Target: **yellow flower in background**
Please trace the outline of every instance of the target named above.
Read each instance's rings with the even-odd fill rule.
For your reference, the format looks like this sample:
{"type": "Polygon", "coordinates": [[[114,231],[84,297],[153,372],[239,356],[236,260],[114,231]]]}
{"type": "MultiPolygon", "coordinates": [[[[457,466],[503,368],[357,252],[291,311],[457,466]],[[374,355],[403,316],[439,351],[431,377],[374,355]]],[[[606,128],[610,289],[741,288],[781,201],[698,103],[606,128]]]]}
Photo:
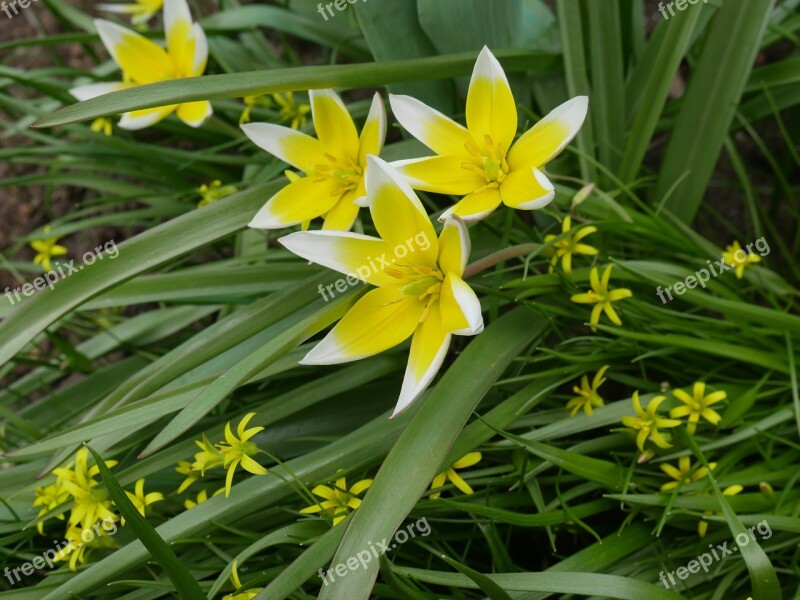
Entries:
{"type": "MultiPolygon", "coordinates": [[[[113,504],[109,498],[107,493],[95,478],[100,473],[97,465],[88,466],[89,454],[88,449],[84,447],[77,451],[74,463],[69,464],[65,467],[54,469],[53,473],[57,476],[57,482],[65,488],[74,502],[68,521],[70,525],[80,525],[85,529],[92,527],[96,522],[104,520],[116,521],[120,518],[113,512],[113,504]]],[[[104,462],[109,469],[116,465],[117,461],[110,460],[104,462]]]]}
{"type": "Polygon", "coordinates": [[[267,107],[272,107],[272,101],[263,94],[261,95],[249,95],[242,98],[245,107],[239,119],[239,124],[241,125],[250,122],[252,109],[256,106],[267,107]]]}
{"type": "MultiPolygon", "coordinates": [[[[207,501],[208,499],[208,490],[202,490],[196,495],[196,500],[186,499],[184,502],[184,507],[189,510],[207,501]]],[[[212,497],[217,496],[225,492],[225,488],[221,488],[213,493],[212,497]]]]}
{"type": "Polygon", "coordinates": [[[438,239],[426,211],[413,191],[385,161],[373,156],[370,160],[366,184],[371,214],[380,238],[347,232],[315,231],[294,233],[279,240],[287,249],[301,257],[378,287],[362,296],[332,330],[302,359],[301,364],[332,365],[363,359],[393,347],[412,337],[409,360],[394,416],[406,409],[430,384],[443,362],[453,335],[474,336],[484,330],[480,303],[474,292],[462,278],[470,252],[470,241],[466,225],[456,216],[447,220],[438,239]]]}
{"type": "Polygon", "coordinates": [[[321,502],[301,510],[302,515],[322,512],[333,518],[333,526],[337,525],[346,518],[349,511],[357,509],[363,501],[358,497],[371,486],[373,479],[360,480],[348,489],[345,477],[339,477],[332,486],[318,485],[311,492],[324,500],[321,502]]]}
{"type": "Polygon", "coordinates": [[[126,494],[140,514],[144,517],[146,516],[146,507],[156,502],[165,500],[163,494],[157,492],[153,492],[146,494],[144,490],[145,479],[138,479],[135,484],[134,493],[126,491],[126,494]]]}
{"type": "Polygon", "coordinates": [[[134,2],[122,4],[100,4],[96,6],[100,10],[121,14],[126,14],[130,15],[132,24],[137,25],[145,23],[149,20],[162,8],[163,0],[134,0],[134,2]]]}
{"type": "Polygon", "coordinates": [[[597,389],[606,381],[604,375],[610,365],[605,365],[598,370],[594,377],[591,385],[589,384],[588,375],[583,375],[581,379],[581,387],[573,386],[573,390],[578,396],[570,400],[566,406],[566,410],[571,410],[571,416],[575,416],[579,410],[583,409],[586,414],[590,416],[593,414],[593,408],[598,408],[604,405],[603,398],[597,393],[597,389]]]}
{"type": "MultiPolygon", "coordinates": [[[[738,494],[744,489],[743,486],[737,484],[728,487],[721,492],[724,496],[733,496],[738,494]]],[[[708,522],[701,519],[698,523],[698,533],[701,538],[706,535],[708,527],[708,522]]],[[[711,511],[705,511],[704,516],[711,516],[715,514],[720,515],[723,513],[711,511]]]]}
{"type": "Polygon", "coordinates": [[[484,47],[476,62],[469,87],[466,106],[466,128],[438,111],[409,96],[390,96],[392,109],[399,123],[413,136],[430,148],[437,156],[401,161],[394,164],[414,189],[465,197],[441,217],[454,214],[469,222],[480,220],[493,212],[502,203],[514,209],[530,210],[545,207],[555,196],[554,187],[540,169],[558,155],[570,142],[582,126],[588,110],[588,98],[584,96],[574,98],[556,108],[514,142],[518,124],[517,109],[510,86],[501,65],[488,48],[484,47]]]}
{"type": "Polygon", "coordinates": [[[733,266],[737,279],[742,279],[744,274],[744,270],[752,264],[761,262],[761,256],[755,254],[751,252],[746,252],[740,245],[738,241],[734,241],[731,245],[727,246],[722,256],[725,263],[733,266]]]}
{"type": "MultiPolygon", "coordinates": [[[[562,269],[567,274],[572,274],[572,257],[574,254],[591,255],[596,255],[599,251],[595,248],[586,244],[579,243],[583,238],[597,231],[597,228],[593,226],[580,227],[576,232],[561,239],[553,243],[551,250],[552,254],[550,270],[551,272],[560,259],[562,262],[562,269]]],[[[566,216],[562,222],[562,234],[569,232],[571,228],[571,220],[570,216],[566,216]]],[[[553,240],[558,236],[551,234],[544,238],[545,244],[553,240]]]]}
{"type": "MultiPolygon", "coordinates": [[[[69,491],[62,484],[61,480],[56,480],[53,484],[36,488],[35,491],[34,507],[41,506],[37,517],[41,518],[52,510],[57,508],[68,501],[70,497],[69,491]]],[[[42,535],[44,534],[43,527],[45,522],[41,521],[37,523],[37,531],[42,535]]],[[[57,519],[64,520],[64,513],[55,515],[57,519]]]]}
{"type": "Polygon", "coordinates": [[[592,311],[590,321],[592,329],[596,331],[595,325],[599,323],[600,316],[603,311],[613,323],[619,326],[622,322],[611,303],[633,296],[631,290],[624,288],[613,290],[608,289],[612,267],[610,264],[605,270],[601,281],[597,267],[593,267],[590,273],[590,283],[592,289],[588,292],[574,295],[570,298],[572,302],[583,304],[595,304],[592,311]]]}
{"type": "Polygon", "coordinates": [[[177,491],[178,495],[182,493],[198,480],[203,477],[203,473],[200,469],[195,469],[192,462],[186,461],[179,461],[176,470],[179,474],[183,475],[187,478],[182,482],[177,491]]]}
{"type": "Polygon", "coordinates": [[[256,416],[256,413],[248,413],[240,422],[237,427],[237,435],[233,435],[229,422],[225,425],[225,441],[217,445],[223,457],[223,466],[228,469],[225,488],[225,496],[229,496],[236,467],[241,465],[244,470],[256,475],[267,475],[267,469],[251,458],[259,453],[259,449],[255,443],[248,440],[265,428],[260,426],[246,429],[247,425],[252,418],[256,416]]]}
{"type": "Polygon", "coordinates": [[[96,119],[91,123],[90,127],[91,131],[96,132],[102,132],[105,136],[110,137],[113,131],[113,124],[110,119],[101,117],[96,119]]]}
{"type": "Polygon", "coordinates": [[[654,442],[656,446],[663,449],[670,448],[671,444],[659,433],[659,428],[672,428],[678,426],[682,423],[678,420],[660,417],[658,413],[658,407],[667,397],[658,395],[649,401],[646,411],[641,407],[638,391],[634,391],[632,401],[636,416],[622,416],[622,425],[638,431],[636,442],[639,449],[644,452],[644,445],[648,439],[654,442]]]}
{"type": "MultiPolygon", "coordinates": [[[[103,43],[123,73],[123,82],[96,83],[78,87],[69,91],[73,96],[82,101],[115,91],[155,82],[201,76],[205,70],[208,56],[208,47],[205,34],[199,24],[193,22],[186,0],[164,0],[164,26],[166,34],[166,49],[138,33],[106,20],[95,20],[95,25],[103,43]]],[[[199,127],[213,113],[209,101],[198,101],[133,111],[123,114],[118,124],[122,129],[137,130],[151,126],[177,111],[178,118],[191,127],[199,127]]]]}
{"type": "Polygon", "coordinates": [[[304,128],[307,124],[308,119],[308,115],[311,111],[311,104],[303,103],[297,103],[292,92],[288,92],[283,94],[279,93],[273,94],[272,98],[280,108],[280,116],[283,121],[290,123],[291,128],[296,130],[304,128]]]}
{"type": "Polygon", "coordinates": [[[233,561],[230,580],[236,592],[235,594],[228,594],[223,597],[222,600],[251,600],[257,596],[261,592],[263,588],[254,588],[243,591],[239,591],[243,586],[239,578],[237,561],[233,561]]]}
{"type": "MultiPolygon", "coordinates": [[[[679,458],[678,467],[668,464],[661,464],[659,468],[675,480],[668,482],[661,486],[660,490],[665,492],[673,489],[699,481],[708,475],[709,471],[704,465],[694,469],[691,464],[691,457],[687,455],[679,458]]],[[[709,463],[711,471],[716,467],[717,463],[709,463]]]]}
{"type": "Polygon", "coordinates": [[[386,135],[386,113],[380,94],[375,95],[368,117],[360,136],[352,119],[340,97],[331,90],[311,90],[310,95],[313,122],[317,134],[315,138],[291,128],[268,123],[253,123],[242,125],[242,130],[257,146],[304,173],[273,196],[251,221],[249,226],[258,229],[278,229],[300,224],[324,216],[323,229],[348,231],[355,221],[359,210],[358,202],[365,194],[365,176],[368,155],[380,155],[386,135]]]}
{"type": "Polygon", "coordinates": [[[726,392],[718,391],[705,395],[706,382],[698,381],[693,385],[693,395],[691,396],[683,390],[677,389],[673,391],[673,395],[685,405],[671,409],[669,417],[680,418],[688,415],[687,431],[690,435],[695,433],[698,421],[702,417],[715,426],[719,424],[722,418],[711,406],[727,398],[726,392]]]}
{"type": "MultiPolygon", "coordinates": [[[[472,488],[466,482],[456,471],[470,467],[478,463],[482,458],[481,452],[471,452],[466,455],[457,461],[449,468],[435,476],[431,485],[431,489],[437,489],[442,487],[448,480],[454,484],[456,488],[466,495],[470,495],[474,493],[472,488]]],[[[440,498],[441,492],[435,492],[430,495],[430,499],[440,498]]]]}
{"type": "Polygon", "coordinates": [[[236,186],[230,185],[223,186],[220,180],[215,180],[208,184],[202,184],[197,190],[201,197],[201,201],[198,203],[197,208],[201,208],[237,192],[236,186]]]}
{"type": "MultiPolygon", "coordinates": [[[[59,237],[53,237],[40,240],[33,240],[30,245],[33,250],[37,252],[33,260],[33,264],[40,264],[46,273],[52,271],[52,264],[51,259],[58,256],[63,256],[68,253],[68,249],[63,246],[57,244],[59,237]]],[[[50,226],[45,226],[43,232],[46,236],[51,230],[50,226]]]]}
{"type": "Polygon", "coordinates": [[[84,564],[90,551],[96,548],[114,548],[115,544],[111,538],[107,535],[97,535],[95,530],[71,524],[69,525],[65,534],[65,541],[68,543],[60,549],[54,558],[56,562],[63,561],[69,559],[69,570],[76,572],[78,564],[84,564]],[[84,541],[83,536],[85,530],[89,529],[94,535],[88,543],[84,541]]]}
{"type": "Polygon", "coordinates": [[[196,440],[195,444],[202,450],[194,455],[194,461],[191,466],[192,470],[200,472],[201,477],[205,476],[205,470],[223,466],[224,462],[224,458],[220,450],[208,440],[207,436],[203,433],[202,440],[196,440]]]}

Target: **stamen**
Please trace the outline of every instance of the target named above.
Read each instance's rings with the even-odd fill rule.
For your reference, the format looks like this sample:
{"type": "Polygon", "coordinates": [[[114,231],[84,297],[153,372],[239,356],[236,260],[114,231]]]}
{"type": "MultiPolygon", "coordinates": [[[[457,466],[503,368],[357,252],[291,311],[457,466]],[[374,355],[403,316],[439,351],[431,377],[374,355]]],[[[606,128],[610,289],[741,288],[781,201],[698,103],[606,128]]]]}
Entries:
{"type": "Polygon", "coordinates": [[[479,149],[472,142],[468,141],[464,143],[464,145],[467,151],[473,156],[481,159],[482,155],[479,149]]]}

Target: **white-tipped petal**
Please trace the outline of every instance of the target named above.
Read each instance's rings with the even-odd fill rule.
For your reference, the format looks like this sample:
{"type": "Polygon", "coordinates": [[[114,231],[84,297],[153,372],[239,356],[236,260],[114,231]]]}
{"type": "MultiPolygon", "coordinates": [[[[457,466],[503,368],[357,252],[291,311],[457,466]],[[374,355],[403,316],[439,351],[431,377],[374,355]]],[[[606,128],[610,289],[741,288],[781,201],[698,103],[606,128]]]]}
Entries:
{"type": "Polygon", "coordinates": [[[268,123],[248,123],[240,126],[247,137],[260,148],[302,171],[308,173],[314,170],[315,165],[327,164],[327,160],[324,155],[324,149],[318,140],[306,134],[287,127],[268,123]]]}
{"type": "Polygon", "coordinates": [[[457,123],[442,113],[426,105],[413,97],[401,95],[390,95],[390,105],[397,121],[413,136],[439,155],[463,157],[466,161],[471,158],[466,145],[475,143],[469,131],[463,126],[457,123]]]}

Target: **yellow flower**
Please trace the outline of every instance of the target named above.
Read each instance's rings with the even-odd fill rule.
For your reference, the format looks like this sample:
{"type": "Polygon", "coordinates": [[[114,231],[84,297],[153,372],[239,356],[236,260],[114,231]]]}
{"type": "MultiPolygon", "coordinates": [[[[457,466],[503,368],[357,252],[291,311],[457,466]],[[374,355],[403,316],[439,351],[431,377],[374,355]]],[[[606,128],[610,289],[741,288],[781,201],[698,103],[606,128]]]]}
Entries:
{"type": "MultiPolygon", "coordinates": [[[[31,242],[31,248],[37,252],[33,260],[34,264],[40,264],[45,272],[50,272],[52,268],[51,258],[65,255],[69,252],[65,247],[57,244],[59,238],[54,237],[41,240],[35,240],[31,242]]],[[[43,230],[44,234],[48,234],[51,230],[50,226],[46,226],[43,230]]]]}
{"type": "MultiPolygon", "coordinates": [[[[94,478],[100,473],[97,465],[88,466],[89,451],[85,448],[81,448],[76,454],[75,462],[65,467],[54,469],[53,473],[57,476],[57,480],[68,491],[74,502],[68,521],[70,525],[80,525],[85,529],[92,527],[97,522],[106,519],[113,521],[120,519],[113,511],[113,504],[104,488],[94,478]]],[[[105,461],[106,466],[110,468],[116,465],[118,461],[105,461]]]]}
{"type": "Polygon", "coordinates": [[[240,422],[237,427],[237,436],[233,435],[229,422],[225,425],[225,442],[218,444],[224,460],[223,466],[228,469],[225,488],[226,498],[230,493],[234,472],[237,466],[241,465],[244,470],[256,475],[267,475],[267,469],[251,458],[259,452],[257,445],[248,440],[265,428],[263,427],[256,427],[245,429],[250,420],[255,417],[256,413],[248,413],[240,422]]]}
{"type": "Polygon", "coordinates": [[[203,475],[202,471],[193,467],[193,463],[186,461],[179,461],[176,470],[179,474],[186,476],[186,479],[182,482],[177,491],[178,495],[182,493],[192,485],[196,481],[200,479],[203,475]]]}
{"type": "Polygon", "coordinates": [[[395,164],[414,189],[465,197],[442,216],[454,214],[468,222],[477,221],[489,215],[502,203],[512,208],[527,210],[542,208],[551,202],[555,195],[554,187],[540,169],[558,155],[577,134],[587,114],[588,98],[584,96],[574,98],[556,108],[514,142],[518,124],[517,109],[510,86],[501,65],[488,48],[484,47],[475,63],[466,103],[466,128],[410,96],[390,96],[391,105],[396,118],[409,133],[430,148],[437,156],[401,161],[395,164]]]}
{"type": "Polygon", "coordinates": [[[306,174],[293,181],[272,197],[250,222],[249,226],[258,229],[278,229],[300,224],[318,217],[324,217],[323,229],[349,230],[355,221],[365,192],[365,176],[368,155],[379,155],[382,149],[386,132],[386,113],[380,94],[375,95],[370,112],[360,136],[351,117],[339,96],[331,90],[311,90],[310,95],[313,120],[318,139],[290,128],[268,123],[253,123],[242,125],[242,130],[257,146],[306,174]]]}
{"type": "Polygon", "coordinates": [[[252,109],[254,106],[271,107],[272,103],[268,98],[263,95],[249,95],[242,98],[245,108],[240,117],[239,124],[241,125],[249,122],[252,109]]]}
{"type": "MultiPolygon", "coordinates": [[[[550,270],[552,270],[561,258],[563,271],[567,274],[572,274],[572,254],[594,255],[598,254],[598,250],[595,248],[586,244],[579,243],[583,238],[597,231],[597,228],[593,226],[585,226],[577,230],[574,234],[566,236],[554,243],[551,249],[552,253],[550,270]]],[[[562,222],[562,234],[569,232],[571,228],[571,218],[567,215],[562,222]]],[[[545,237],[544,241],[547,243],[559,236],[551,234],[545,237]]]]}
{"type": "Polygon", "coordinates": [[[113,541],[109,536],[102,534],[97,534],[98,529],[92,528],[92,529],[70,524],[67,529],[65,536],[66,546],[61,547],[54,558],[56,562],[69,559],[69,567],[72,572],[76,571],[78,564],[84,564],[90,551],[95,548],[112,548],[116,546],[113,541]],[[91,532],[92,536],[89,542],[84,542],[83,534],[87,530],[91,532]]]}
{"type": "Polygon", "coordinates": [[[412,336],[410,356],[398,402],[393,416],[407,408],[429,385],[444,360],[452,335],[476,335],[484,329],[478,297],[462,278],[470,251],[469,235],[465,224],[457,217],[448,218],[438,239],[423,206],[413,191],[385,161],[371,155],[366,184],[372,219],[381,238],[344,232],[316,231],[294,233],[279,240],[287,249],[303,258],[376,286],[359,300],[319,344],[305,356],[300,364],[339,364],[372,356],[397,345],[412,336]]]}
{"type": "Polygon", "coordinates": [[[632,399],[636,416],[622,416],[622,422],[625,426],[639,431],[636,441],[638,448],[644,453],[644,443],[649,439],[655,443],[658,447],[664,449],[672,446],[660,433],[658,428],[670,428],[678,426],[682,423],[678,420],[660,417],[657,412],[659,406],[667,397],[658,395],[649,401],[646,412],[641,406],[638,391],[634,391],[632,399]]]}
{"type": "MultiPolygon", "coordinates": [[[[184,501],[184,505],[187,510],[191,509],[202,503],[206,502],[208,499],[208,490],[203,490],[196,495],[196,501],[190,500],[192,499],[187,499],[184,501]]],[[[225,491],[225,488],[221,488],[213,493],[212,497],[219,495],[225,491]]]]}
{"type": "Polygon", "coordinates": [[[162,8],[163,0],[134,0],[134,2],[129,4],[99,4],[96,8],[109,12],[131,15],[131,20],[132,24],[137,25],[143,24],[149,20],[162,8]]]}
{"type": "Polygon", "coordinates": [[[237,192],[236,186],[230,185],[222,186],[221,180],[215,180],[208,184],[202,184],[197,190],[202,198],[200,202],[198,203],[197,208],[201,208],[237,192]]]}
{"type": "MultiPolygon", "coordinates": [[[[106,20],[94,20],[97,31],[104,45],[123,73],[123,81],[119,82],[90,84],[72,89],[70,93],[79,100],[84,100],[122,89],[162,81],[201,76],[205,70],[208,56],[208,47],[205,34],[199,24],[193,22],[186,0],[167,0],[164,6],[164,27],[166,34],[166,49],[138,33],[106,20]]],[[[123,129],[136,130],[148,127],[162,120],[177,110],[177,117],[191,127],[199,127],[213,113],[209,101],[197,101],[132,111],[124,113],[118,124],[123,129]]]]}
{"type": "Polygon", "coordinates": [[[743,279],[744,270],[752,263],[757,263],[761,262],[761,257],[751,252],[747,252],[742,249],[738,241],[734,241],[731,245],[727,246],[722,256],[724,262],[734,267],[736,278],[743,279]]]}
{"type": "Polygon", "coordinates": [[[222,600],[251,600],[257,596],[261,592],[263,588],[255,588],[243,591],[238,591],[243,587],[239,578],[237,561],[234,561],[232,567],[230,580],[236,591],[236,594],[228,594],[223,597],[222,600]]]}
{"type": "Polygon", "coordinates": [[[313,494],[324,499],[321,502],[301,510],[303,514],[322,512],[333,518],[333,526],[337,525],[346,518],[349,511],[357,509],[361,503],[359,496],[371,486],[373,479],[360,480],[348,489],[345,477],[339,477],[333,486],[319,485],[312,489],[313,494]]]}
{"type": "MultiPolygon", "coordinates": [[[[473,494],[473,490],[455,470],[468,468],[478,463],[482,458],[481,452],[471,452],[466,455],[457,461],[449,468],[435,476],[431,485],[431,489],[437,489],[442,487],[447,480],[451,481],[461,492],[467,495],[473,494]]],[[[430,499],[440,498],[441,492],[435,492],[430,495],[430,499]]]]}
{"type": "Polygon", "coordinates": [[[145,494],[144,489],[145,479],[140,479],[136,481],[135,486],[134,493],[125,491],[128,497],[142,516],[146,516],[146,507],[158,501],[164,500],[163,494],[156,492],[145,494]]]}
{"type": "Polygon", "coordinates": [[[705,395],[705,382],[699,381],[694,384],[692,397],[684,391],[679,389],[673,390],[673,395],[685,405],[674,408],[670,411],[670,417],[675,418],[680,418],[688,415],[687,432],[690,434],[694,434],[696,430],[697,424],[701,417],[705,419],[715,426],[721,421],[721,416],[714,410],[709,407],[727,398],[726,392],[722,391],[718,391],[705,395]]]}
{"type": "Polygon", "coordinates": [[[91,131],[98,132],[103,132],[105,136],[110,137],[112,134],[113,128],[113,124],[111,120],[103,117],[95,119],[90,126],[91,131]]]}
{"type": "MultiPolygon", "coordinates": [[[[688,485],[698,481],[708,475],[709,470],[704,466],[693,469],[690,456],[686,455],[679,458],[678,467],[668,464],[661,464],[660,467],[665,473],[675,480],[668,482],[661,486],[661,491],[668,491],[684,485],[688,485]]],[[[709,465],[712,471],[716,467],[717,463],[710,463],[709,465]]]]}
{"type": "Polygon", "coordinates": [[[589,386],[588,375],[583,375],[581,379],[581,387],[573,386],[573,392],[579,395],[571,399],[566,406],[566,410],[571,410],[571,416],[575,416],[579,410],[583,409],[586,414],[591,416],[593,413],[593,408],[598,408],[604,405],[603,398],[597,393],[597,389],[606,381],[604,375],[610,365],[605,365],[598,370],[594,377],[591,385],[589,386]]]}
{"type": "MultiPolygon", "coordinates": [[[[736,484],[729,487],[722,491],[722,495],[729,496],[733,496],[738,494],[744,489],[743,486],[736,484]]],[[[708,528],[708,522],[702,519],[698,522],[698,533],[701,538],[705,536],[708,528]]],[[[703,515],[710,516],[715,514],[720,515],[723,513],[711,511],[705,511],[703,515]]]]}
{"type": "MultiPolygon", "coordinates": [[[[57,508],[68,501],[70,497],[69,491],[63,486],[61,480],[57,479],[53,484],[36,488],[35,491],[35,498],[33,503],[33,507],[42,506],[37,516],[41,518],[52,510],[57,508]]],[[[42,535],[44,534],[43,527],[45,522],[41,521],[37,524],[37,531],[42,535]]],[[[56,519],[64,520],[64,513],[56,515],[56,519]]]]}
{"type": "Polygon", "coordinates": [[[610,264],[605,270],[601,280],[598,274],[598,267],[593,267],[590,273],[590,282],[592,289],[586,293],[573,295],[570,301],[581,304],[595,304],[592,311],[590,321],[592,330],[596,330],[595,325],[599,323],[600,316],[603,311],[613,323],[622,326],[622,322],[611,303],[633,296],[631,290],[623,288],[612,290],[608,289],[609,281],[612,268],[610,264]]]}
{"type": "Polygon", "coordinates": [[[204,433],[201,441],[196,440],[195,444],[202,450],[194,455],[195,460],[191,466],[192,470],[200,472],[201,477],[205,476],[205,471],[211,469],[223,466],[224,462],[224,457],[218,448],[209,441],[204,433]]]}
{"type": "Polygon", "coordinates": [[[278,93],[272,95],[274,100],[280,108],[280,116],[283,121],[291,123],[291,128],[297,130],[305,127],[308,119],[308,115],[311,111],[311,105],[304,103],[297,103],[292,92],[288,92],[284,94],[278,93]]]}

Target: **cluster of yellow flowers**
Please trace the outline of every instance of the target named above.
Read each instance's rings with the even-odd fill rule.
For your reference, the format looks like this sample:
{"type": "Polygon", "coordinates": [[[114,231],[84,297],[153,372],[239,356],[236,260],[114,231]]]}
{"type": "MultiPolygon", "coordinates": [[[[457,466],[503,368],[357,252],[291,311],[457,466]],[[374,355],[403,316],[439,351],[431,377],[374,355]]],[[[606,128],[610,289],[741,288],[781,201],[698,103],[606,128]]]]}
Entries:
{"type": "MultiPolygon", "coordinates": [[[[125,522],[115,511],[115,507],[106,490],[96,478],[100,473],[97,465],[89,466],[89,450],[83,447],[77,453],[74,461],[63,467],[54,469],[55,482],[35,489],[34,507],[39,507],[37,528],[40,534],[44,534],[44,522],[52,512],[59,509],[71,501],[71,506],[63,513],[53,515],[60,520],[64,520],[67,512],[69,512],[65,537],[68,544],[57,553],[55,560],[69,560],[69,568],[74,571],[79,563],[83,564],[90,549],[101,547],[114,547],[108,536],[92,536],[91,541],[86,542],[83,533],[91,529],[101,522],[106,523],[125,522]]],[[[128,497],[140,513],[145,517],[146,507],[165,498],[159,492],[145,493],[145,479],[140,479],[135,483],[134,492],[125,491],[128,497]]],[[[118,461],[105,461],[106,466],[110,468],[116,465],[118,461]]]]}

